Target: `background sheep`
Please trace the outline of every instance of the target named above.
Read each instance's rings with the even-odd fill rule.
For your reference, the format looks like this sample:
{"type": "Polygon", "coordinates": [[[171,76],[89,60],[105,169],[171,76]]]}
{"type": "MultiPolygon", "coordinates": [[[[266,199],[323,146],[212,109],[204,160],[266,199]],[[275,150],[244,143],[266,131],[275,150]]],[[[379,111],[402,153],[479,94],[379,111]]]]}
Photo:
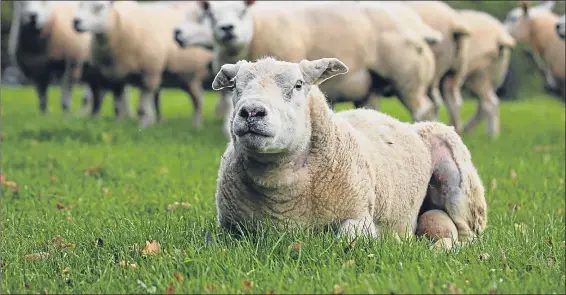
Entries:
{"type": "Polygon", "coordinates": [[[55,1],[19,1],[15,3],[9,50],[25,76],[33,81],[39,100],[39,108],[42,113],[47,112],[47,88],[53,77],[62,77],[62,91],[61,102],[63,110],[67,112],[70,108],[73,85],[81,78],[82,66],[88,54],[88,45],[90,36],[76,34],[70,25],[72,21],[72,16],[76,8],[76,2],[70,1],[59,2],[55,1]]]}
{"type": "Polygon", "coordinates": [[[559,37],[563,40],[565,40],[566,38],[566,14],[563,14],[559,19],[556,24],[556,31],[559,37]]]}
{"type": "Polygon", "coordinates": [[[461,10],[460,16],[470,29],[470,46],[468,54],[465,56],[468,58],[464,86],[479,98],[478,107],[476,112],[473,116],[464,126],[463,132],[470,132],[482,119],[487,118],[487,131],[488,135],[496,137],[499,133],[499,99],[495,91],[502,83],[509,65],[510,49],[515,46],[515,41],[506,31],[503,26],[498,20],[486,13],[472,10],[461,10]]]}
{"type": "Polygon", "coordinates": [[[551,11],[554,6],[554,1],[547,1],[530,9],[527,2],[522,0],[520,9],[516,8],[509,13],[504,23],[511,36],[521,43],[527,43],[534,53],[542,59],[542,65],[545,69],[545,74],[549,91],[566,101],[566,90],[565,86],[566,72],[566,50],[565,43],[556,35],[556,24],[559,17],[551,11]]]}
{"type": "Polygon", "coordinates": [[[178,87],[186,91],[191,98],[194,106],[193,117],[193,125],[197,127],[201,125],[202,109],[202,81],[209,73],[209,65],[212,59],[212,54],[208,50],[201,48],[192,48],[182,49],[170,38],[176,24],[183,18],[183,10],[169,5],[139,5],[132,2],[118,3],[114,4],[110,1],[83,1],[73,23],[77,31],[91,31],[95,36],[91,45],[91,58],[95,66],[100,69],[105,78],[124,82],[140,87],[141,92],[139,109],[140,127],[145,127],[155,122],[154,107],[158,107],[159,87],[178,87]],[[152,39],[151,47],[145,42],[152,39]]]}
{"type": "MultiPolygon", "coordinates": [[[[341,84],[334,89],[341,89],[342,93],[334,93],[331,85],[321,85],[322,89],[330,98],[331,102],[341,101],[341,96],[351,101],[366,101],[371,89],[378,93],[385,92],[386,87],[381,84],[391,84],[388,78],[380,78],[367,73],[359,73],[370,68],[368,59],[375,60],[375,46],[370,44],[375,42],[376,32],[368,20],[363,18],[355,3],[321,3],[303,2],[290,6],[286,3],[279,5],[252,5],[255,1],[237,2],[210,2],[202,1],[203,17],[208,17],[211,24],[214,38],[215,64],[213,68],[218,69],[220,65],[236,61],[242,58],[253,59],[266,55],[271,55],[285,60],[298,62],[303,58],[318,58],[324,55],[337,56],[346,62],[351,69],[350,73],[336,79],[335,84],[341,84]],[[343,42],[334,42],[332,46],[323,46],[331,40],[341,39],[343,42]],[[281,31],[281,26],[288,26],[289,30],[281,31]],[[348,89],[354,89],[353,93],[344,93],[348,89]],[[356,86],[346,88],[346,85],[356,86]],[[371,83],[367,82],[371,77],[371,83]]],[[[224,91],[221,96],[226,99],[227,95],[224,91]]],[[[226,134],[228,129],[226,123],[224,129],[226,134]]],[[[228,108],[226,116],[231,112],[228,108]]]]}
{"type": "Polygon", "coordinates": [[[318,87],[325,80],[348,71],[347,66],[336,58],[325,58],[312,61],[304,60],[297,64],[266,58],[253,63],[245,61],[223,65],[213,82],[214,90],[233,89],[234,112],[231,117],[231,132],[232,138],[222,158],[217,184],[217,212],[220,226],[233,229],[252,221],[251,228],[267,216],[280,226],[286,225],[321,228],[327,226],[336,226],[340,235],[360,235],[377,236],[381,228],[391,227],[399,235],[414,234],[419,209],[426,196],[434,205],[446,210],[457,226],[460,237],[469,237],[482,232],[486,221],[486,208],[482,185],[468,150],[454,130],[440,123],[419,123],[414,125],[401,122],[387,115],[367,109],[352,110],[335,113],[331,111],[318,87]]]}
{"type": "Polygon", "coordinates": [[[467,36],[471,33],[464,23],[460,20],[457,12],[445,3],[441,1],[407,1],[405,3],[417,12],[425,23],[441,33],[443,36],[443,40],[437,44],[430,44],[435,56],[435,75],[428,95],[436,101],[443,99],[446,104],[450,118],[451,125],[460,131],[461,126],[460,117],[460,109],[463,102],[460,89],[463,82],[463,74],[466,70],[465,57],[469,44],[467,36]],[[442,79],[444,85],[439,85],[442,79]]]}

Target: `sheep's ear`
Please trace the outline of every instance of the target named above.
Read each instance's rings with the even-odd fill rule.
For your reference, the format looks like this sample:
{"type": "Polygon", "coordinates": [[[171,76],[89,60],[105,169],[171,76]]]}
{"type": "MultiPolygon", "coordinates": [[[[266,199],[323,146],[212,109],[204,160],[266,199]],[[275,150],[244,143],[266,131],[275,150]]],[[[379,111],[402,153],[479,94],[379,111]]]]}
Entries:
{"type": "Polygon", "coordinates": [[[345,64],[336,58],[324,58],[320,59],[311,61],[307,60],[302,60],[299,64],[300,69],[302,72],[306,82],[312,85],[317,85],[332,77],[336,75],[347,73],[349,69],[345,64]]]}
{"type": "Polygon", "coordinates": [[[252,5],[257,1],[253,0],[251,1],[247,0],[249,1],[244,1],[247,7],[251,6],[252,5]]]}
{"type": "Polygon", "coordinates": [[[212,89],[216,91],[225,88],[234,86],[234,79],[238,72],[241,65],[248,62],[246,61],[240,61],[235,64],[224,64],[219,71],[215,77],[212,84],[212,89]]]}
{"type": "Polygon", "coordinates": [[[528,15],[529,5],[528,7],[528,2],[526,1],[521,1],[520,4],[521,7],[523,12],[523,15],[528,15]]]}
{"type": "Polygon", "coordinates": [[[210,5],[209,1],[205,1],[199,0],[198,3],[201,9],[205,11],[208,11],[210,7],[210,5]]]}

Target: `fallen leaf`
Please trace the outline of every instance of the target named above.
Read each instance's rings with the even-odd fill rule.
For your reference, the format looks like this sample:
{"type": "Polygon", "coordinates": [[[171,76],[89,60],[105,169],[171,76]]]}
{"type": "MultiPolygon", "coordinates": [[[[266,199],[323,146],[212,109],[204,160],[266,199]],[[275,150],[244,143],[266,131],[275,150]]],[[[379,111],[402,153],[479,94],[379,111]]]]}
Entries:
{"type": "Polygon", "coordinates": [[[54,176],[52,176],[54,175],[50,176],[50,182],[53,183],[57,183],[58,181],[58,179],[54,176]]]}
{"type": "Polygon", "coordinates": [[[497,292],[496,293],[496,288],[492,288],[489,290],[489,294],[492,295],[496,294],[497,292]]]}
{"type": "Polygon", "coordinates": [[[334,289],[332,294],[338,295],[340,294],[344,294],[344,290],[338,285],[336,285],[335,284],[334,289]]]}
{"type": "Polygon", "coordinates": [[[65,207],[63,203],[59,201],[60,202],[57,202],[56,206],[58,210],[66,209],[65,208],[65,207]]]}
{"type": "Polygon", "coordinates": [[[452,294],[461,294],[461,291],[463,291],[454,284],[455,283],[450,283],[447,288],[451,295],[452,294]]]}
{"type": "Polygon", "coordinates": [[[70,273],[70,268],[69,267],[65,267],[67,268],[63,269],[62,273],[63,271],[63,274],[67,274],[70,273]]]}
{"type": "Polygon", "coordinates": [[[184,278],[182,274],[178,272],[174,272],[173,274],[175,278],[176,278],[178,282],[183,282],[184,278]]]}
{"type": "Polygon", "coordinates": [[[39,261],[45,259],[49,257],[49,253],[43,252],[39,252],[37,253],[29,254],[24,256],[24,260],[25,259],[29,261],[39,261]]]}
{"type": "Polygon", "coordinates": [[[213,284],[206,284],[204,287],[205,290],[209,292],[214,291],[216,290],[216,286],[213,284]]]}
{"type": "Polygon", "coordinates": [[[3,267],[5,267],[7,263],[6,260],[2,260],[1,265],[3,267]]]}
{"type": "Polygon", "coordinates": [[[53,242],[56,246],[60,246],[64,240],[64,237],[63,237],[59,235],[55,236],[52,240],[53,242]]]}
{"type": "Polygon", "coordinates": [[[299,242],[297,242],[294,244],[289,246],[289,250],[295,252],[297,252],[302,249],[303,243],[299,242]]]}
{"type": "Polygon", "coordinates": [[[537,152],[548,152],[554,150],[554,147],[549,145],[538,145],[534,147],[534,150],[537,152]]]}
{"type": "Polygon", "coordinates": [[[126,268],[133,269],[134,271],[137,267],[137,265],[136,264],[132,264],[128,261],[120,261],[119,264],[121,267],[126,268]]]}
{"type": "Polygon", "coordinates": [[[243,280],[242,282],[243,288],[247,290],[251,290],[253,288],[254,282],[252,281],[243,280]]]}
{"type": "Polygon", "coordinates": [[[494,179],[492,179],[491,184],[491,190],[494,191],[496,190],[497,186],[497,181],[494,177],[494,179]]]}
{"type": "Polygon", "coordinates": [[[484,253],[480,254],[479,258],[481,261],[485,261],[489,260],[490,256],[488,253],[484,253]]]}
{"type": "Polygon", "coordinates": [[[16,182],[12,181],[5,181],[4,185],[8,188],[12,190],[13,192],[17,192],[19,191],[19,187],[16,182]]]}
{"type": "Polygon", "coordinates": [[[69,223],[70,222],[73,220],[73,217],[71,216],[67,216],[66,219],[69,223]]]}
{"type": "Polygon", "coordinates": [[[167,206],[167,210],[170,211],[177,209],[178,207],[182,207],[186,209],[187,209],[191,208],[191,204],[187,202],[181,202],[183,203],[177,202],[173,202],[175,203],[170,204],[167,206]]]}
{"type": "Polygon", "coordinates": [[[84,175],[86,176],[90,176],[92,174],[96,174],[100,172],[101,170],[101,168],[99,167],[98,167],[93,166],[89,167],[85,170],[84,175]]]}
{"type": "Polygon", "coordinates": [[[0,174],[0,184],[3,185],[6,183],[6,178],[5,174],[0,174]]]}
{"type": "Polygon", "coordinates": [[[183,202],[179,205],[182,205],[180,206],[187,209],[191,208],[191,204],[187,202],[183,202]]]}
{"type": "Polygon", "coordinates": [[[526,234],[527,232],[527,225],[526,225],[523,223],[518,223],[520,224],[515,223],[514,226],[516,230],[523,234],[526,234]]]}
{"type": "Polygon", "coordinates": [[[515,170],[511,169],[510,174],[510,176],[512,180],[516,180],[517,176],[517,174],[515,170]]]}
{"type": "Polygon", "coordinates": [[[60,246],[60,248],[68,248],[75,249],[76,247],[77,246],[73,243],[62,243],[60,246]]]}
{"type": "Polygon", "coordinates": [[[175,294],[175,288],[172,282],[166,290],[166,294],[168,295],[173,294],[175,294]]]}
{"type": "Polygon", "coordinates": [[[142,255],[156,254],[160,253],[160,243],[155,240],[151,241],[146,241],[146,243],[144,248],[142,251],[142,255]]]}
{"type": "Polygon", "coordinates": [[[47,288],[43,288],[42,292],[41,293],[41,294],[46,295],[48,294],[48,289],[47,288]]]}

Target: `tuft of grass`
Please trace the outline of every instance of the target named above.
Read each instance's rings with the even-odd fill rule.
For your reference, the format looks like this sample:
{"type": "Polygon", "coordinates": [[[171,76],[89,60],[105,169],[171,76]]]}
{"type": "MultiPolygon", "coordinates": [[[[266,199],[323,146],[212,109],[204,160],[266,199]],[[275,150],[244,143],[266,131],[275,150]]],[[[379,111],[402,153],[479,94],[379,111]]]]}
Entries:
{"type": "MultiPolygon", "coordinates": [[[[565,113],[563,104],[544,96],[501,104],[501,136],[497,139],[487,138],[484,123],[464,138],[486,187],[488,207],[488,228],[480,241],[468,247],[448,252],[431,251],[425,241],[414,239],[401,245],[389,239],[358,241],[353,247],[329,234],[302,231],[280,232],[268,229],[253,238],[235,239],[218,230],[216,223],[215,190],[217,171],[226,143],[221,131],[221,120],[212,114],[218,96],[215,92],[206,94],[203,130],[195,130],[191,124],[192,105],[181,91],[163,91],[162,100],[165,123],[139,131],[134,120],[115,122],[110,95],[106,98],[101,117],[95,119],[64,115],[60,110],[59,91],[55,86],[50,91],[50,115],[39,115],[35,93],[31,88],[2,89],[2,172],[11,183],[2,187],[1,225],[2,293],[284,293],[459,293],[563,293],[565,289],[565,202],[564,198],[565,156],[565,113]],[[160,253],[142,255],[146,240],[160,243],[160,253]]],[[[382,100],[382,111],[405,121],[410,117],[397,100],[382,100]]],[[[465,101],[463,116],[466,120],[475,111],[476,101],[465,101]]],[[[78,109],[80,92],[75,92],[73,113],[78,109]]],[[[132,92],[132,107],[137,106],[137,94],[132,92]]],[[[440,120],[448,122],[445,107],[440,120]]],[[[350,104],[341,104],[338,109],[350,108],[350,104]]]]}

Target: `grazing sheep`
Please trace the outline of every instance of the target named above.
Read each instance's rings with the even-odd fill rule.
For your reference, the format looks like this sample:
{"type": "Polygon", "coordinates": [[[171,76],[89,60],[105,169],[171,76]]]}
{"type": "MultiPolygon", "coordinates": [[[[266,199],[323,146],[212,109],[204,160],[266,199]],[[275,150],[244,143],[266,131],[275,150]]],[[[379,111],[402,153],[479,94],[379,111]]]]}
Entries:
{"type": "Polygon", "coordinates": [[[451,124],[460,132],[461,127],[460,116],[459,110],[462,104],[461,88],[463,81],[463,75],[466,70],[465,58],[469,44],[467,36],[471,33],[469,29],[459,18],[459,14],[447,4],[441,1],[406,1],[405,3],[417,12],[425,23],[434,29],[442,33],[444,37],[440,43],[431,45],[433,51],[435,56],[435,74],[432,86],[429,90],[430,95],[435,101],[443,99],[447,106],[451,124]],[[442,79],[444,85],[439,85],[442,79]]]}
{"type": "Polygon", "coordinates": [[[566,14],[563,14],[559,19],[556,24],[556,31],[558,36],[563,40],[565,40],[566,38],[566,14]]]}
{"type": "MultiPolygon", "coordinates": [[[[310,1],[278,5],[253,5],[254,1],[200,1],[203,16],[199,18],[201,22],[206,18],[210,22],[214,39],[215,65],[214,70],[227,63],[233,63],[241,59],[255,59],[268,55],[292,62],[297,62],[304,58],[312,59],[327,56],[334,56],[346,62],[351,70],[348,74],[337,78],[333,83],[343,85],[334,88],[342,89],[342,93],[332,93],[332,85],[321,85],[321,90],[328,95],[330,102],[335,102],[346,96],[344,100],[359,101],[362,106],[371,92],[390,96],[394,93],[387,87],[393,84],[392,79],[396,77],[397,72],[405,71],[405,81],[394,81],[398,87],[404,87],[408,83],[407,89],[397,91],[402,101],[406,105],[417,120],[423,119],[428,111],[426,103],[433,105],[425,95],[419,98],[418,91],[409,86],[421,83],[420,71],[414,67],[419,61],[403,59],[401,63],[392,64],[389,60],[388,52],[397,63],[409,50],[418,51],[405,44],[399,44],[401,36],[396,39],[389,35],[389,39],[395,39],[397,43],[389,43],[387,49],[384,44],[382,56],[385,60],[382,66],[376,52],[379,34],[361,9],[359,3],[318,3],[310,1]],[[356,89],[354,93],[344,93],[345,85],[360,85],[348,89],[356,89]],[[385,77],[378,71],[386,72],[392,76],[385,77]],[[372,73],[359,73],[368,70],[372,73]],[[282,32],[281,27],[288,28],[282,32]],[[369,77],[372,83],[367,83],[369,77]]],[[[228,120],[225,116],[224,132],[228,133],[228,120]]],[[[230,95],[223,91],[221,95],[225,99],[230,95]]],[[[232,112],[228,108],[226,115],[232,112]]],[[[187,45],[190,41],[185,40],[187,45]]]]}
{"type": "Polygon", "coordinates": [[[465,74],[465,81],[463,86],[468,89],[479,98],[478,108],[475,114],[464,126],[463,131],[465,133],[471,131],[482,119],[487,118],[487,131],[488,135],[494,137],[498,136],[500,128],[499,115],[499,99],[496,93],[496,89],[502,84],[509,66],[510,52],[511,48],[515,46],[515,41],[507,32],[501,23],[496,19],[487,13],[473,10],[459,10],[460,17],[467,25],[470,29],[469,43],[474,45],[469,47],[467,56],[467,68],[465,74]]]}
{"type": "Polygon", "coordinates": [[[264,218],[269,218],[278,226],[285,225],[320,228],[331,227],[337,229],[339,235],[362,235],[377,236],[382,228],[390,227],[401,236],[415,233],[418,212],[425,198],[438,209],[445,210],[456,224],[460,239],[466,239],[482,232],[486,225],[486,206],[483,187],[468,150],[452,127],[436,122],[405,123],[374,110],[358,109],[334,113],[329,107],[318,85],[330,78],[348,71],[346,65],[336,58],[325,58],[297,63],[278,61],[272,58],[264,58],[253,63],[242,60],[235,64],[224,64],[213,81],[213,90],[232,89],[234,108],[230,121],[232,139],[222,157],[217,183],[216,200],[219,225],[224,228],[237,229],[249,225],[252,231],[264,218]]]}
{"type": "MultiPolygon", "coordinates": [[[[66,113],[70,110],[73,85],[81,79],[82,67],[88,55],[89,36],[78,34],[71,29],[72,16],[76,8],[76,2],[70,1],[15,1],[14,6],[14,13],[10,39],[9,54],[13,57],[25,76],[31,80],[35,86],[39,101],[39,108],[42,113],[47,112],[47,89],[53,77],[61,77],[61,100],[62,108],[66,113]]],[[[85,95],[89,94],[86,89],[85,95]]]]}
{"type": "Polygon", "coordinates": [[[93,35],[91,46],[91,58],[93,65],[99,69],[105,78],[123,82],[140,88],[141,92],[138,114],[141,128],[149,126],[155,122],[154,108],[158,106],[160,88],[178,87],[188,93],[193,103],[193,126],[199,127],[202,120],[202,81],[209,73],[209,65],[212,60],[212,52],[202,48],[191,48],[181,49],[170,37],[176,24],[183,18],[182,3],[173,5],[161,4],[138,4],[133,1],[122,2],[104,1],[82,1],[73,22],[76,31],[90,31],[93,35]]]}
{"type": "Polygon", "coordinates": [[[504,23],[506,28],[510,34],[518,43],[526,43],[534,52],[535,57],[539,56],[542,61],[538,61],[545,70],[545,79],[547,82],[547,86],[551,92],[566,101],[566,56],[566,46],[556,33],[556,24],[560,17],[553,13],[554,1],[547,1],[537,6],[530,8],[527,1],[521,1],[521,7],[513,10],[509,12],[504,23]]]}

